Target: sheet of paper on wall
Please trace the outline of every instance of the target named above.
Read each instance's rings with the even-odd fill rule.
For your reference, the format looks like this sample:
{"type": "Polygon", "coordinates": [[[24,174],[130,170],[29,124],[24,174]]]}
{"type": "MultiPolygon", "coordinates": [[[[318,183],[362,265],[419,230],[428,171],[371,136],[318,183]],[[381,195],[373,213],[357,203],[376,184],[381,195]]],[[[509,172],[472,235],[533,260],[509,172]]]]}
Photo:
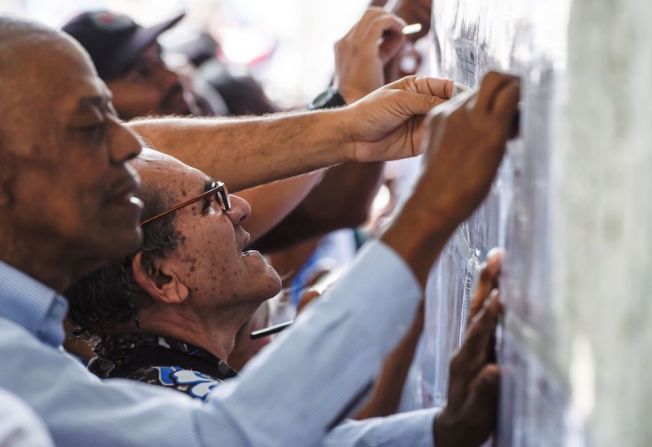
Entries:
{"type": "Polygon", "coordinates": [[[542,359],[543,354],[522,338],[507,328],[503,334],[503,348],[500,355],[500,361],[502,365],[502,378],[500,422],[499,432],[501,437],[499,445],[506,446],[530,446],[535,447],[564,446],[571,428],[568,410],[568,390],[565,384],[559,379],[560,375],[551,369],[550,363],[542,359]]]}
{"type": "Polygon", "coordinates": [[[522,93],[520,138],[511,143],[497,180],[486,202],[454,235],[431,272],[426,293],[426,319],[423,342],[416,365],[418,369],[420,400],[425,405],[441,405],[445,402],[448,379],[448,362],[463,339],[470,300],[480,267],[488,251],[495,246],[505,247],[506,257],[501,282],[502,298],[506,305],[510,327],[503,329],[500,358],[507,373],[503,378],[501,415],[503,421],[498,442],[502,446],[539,445],[563,445],[557,442],[563,434],[562,424],[554,431],[550,425],[537,426],[537,418],[565,413],[566,401],[564,382],[556,373],[554,355],[538,349],[553,337],[555,320],[550,297],[550,243],[549,180],[553,170],[559,94],[564,79],[566,28],[570,0],[433,0],[433,25],[435,40],[437,72],[472,90],[477,89],[484,74],[491,69],[508,71],[521,77],[522,93]]]}

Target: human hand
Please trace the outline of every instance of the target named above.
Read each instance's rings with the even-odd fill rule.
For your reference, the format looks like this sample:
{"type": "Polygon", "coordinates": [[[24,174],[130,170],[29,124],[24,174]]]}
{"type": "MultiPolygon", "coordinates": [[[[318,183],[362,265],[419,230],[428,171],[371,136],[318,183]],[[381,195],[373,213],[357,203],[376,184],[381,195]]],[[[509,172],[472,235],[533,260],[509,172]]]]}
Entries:
{"type": "Polygon", "coordinates": [[[336,72],[334,85],[348,105],[352,103],[385,84],[383,69],[384,65],[396,55],[406,40],[401,31],[406,22],[381,8],[368,8],[362,17],[345,36],[335,43],[335,68],[336,72]]]}
{"type": "Polygon", "coordinates": [[[435,445],[439,447],[478,447],[496,430],[500,372],[495,362],[495,331],[501,310],[498,289],[498,279],[502,262],[502,251],[493,251],[489,256],[485,266],[482,270],[472,302],[467,333],[463,344],[450,363],[448,398],[446,406],[436,418],[434,425],[434,433],[435,445]]]}
{"type": "Polygon", "coordinates": [[[513,76],[491,72],[484,79],[477,95],[460,95],[436,108],[428,117],[429,127],[424,143],[424,164],[422,174],[417,182],[412,200],[418,201],[419,207],[444,222],[450,230],[470,216],[488,193],[505,151],[507,139],[514,135],[514,124],[519,98],[519,80],[513,76]]]}
{"type": "Polygon", "coordinates": [[[392,160],[416,155],[420,151],[423,132],[423,119],[432,108],[446,101],[452,95],[453,81],[426,77],[408,76],[385,86],[377,90],[351,105],[337,111],[346,115],[345,120],[348,131],[348,140],[351,144],[351,159],[359,162],[392,160]]]}

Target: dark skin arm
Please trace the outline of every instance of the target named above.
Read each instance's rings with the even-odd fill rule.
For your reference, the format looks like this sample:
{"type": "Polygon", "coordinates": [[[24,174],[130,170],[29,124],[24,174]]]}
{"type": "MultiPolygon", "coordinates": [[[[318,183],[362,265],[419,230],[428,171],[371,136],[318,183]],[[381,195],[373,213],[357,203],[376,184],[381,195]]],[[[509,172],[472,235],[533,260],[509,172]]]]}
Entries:
{"type": "Polygon", "coordinates": [[[274,228],[253,244],[256,249],[263,251],[275,251],[306,240],[342,228],[356,227],[363,224],[367,219],[370,208],[381,181],[384,163],[361,163],[349,162],[328,170],[322,179],[299,205],[274,228]]]}

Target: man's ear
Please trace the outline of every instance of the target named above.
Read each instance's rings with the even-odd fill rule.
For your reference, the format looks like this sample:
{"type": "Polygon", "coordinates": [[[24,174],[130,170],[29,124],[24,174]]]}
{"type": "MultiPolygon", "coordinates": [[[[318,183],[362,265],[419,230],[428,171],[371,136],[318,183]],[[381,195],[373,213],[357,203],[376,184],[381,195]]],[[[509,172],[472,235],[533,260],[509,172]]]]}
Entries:
{"type": "Polygon", "coordinates": [[[142,252],[138,252],[134,257],[132,261],[132,269],[136,283],[152,297],[153,299],[166,304],[179,304],[184,302],[189,296],[189,290],[181,280],[173,269],[169,268],[164,261],[155,266],[155,271],[150,273],[146,272],[142,265],[142,252]]]}

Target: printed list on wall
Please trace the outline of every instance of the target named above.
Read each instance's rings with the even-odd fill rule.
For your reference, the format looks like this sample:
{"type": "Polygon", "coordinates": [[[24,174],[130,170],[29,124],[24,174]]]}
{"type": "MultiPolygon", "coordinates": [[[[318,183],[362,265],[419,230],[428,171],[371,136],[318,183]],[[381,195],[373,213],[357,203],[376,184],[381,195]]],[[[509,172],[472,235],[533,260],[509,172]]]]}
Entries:
{"type": "Polygon", "coordinates": [[[502,367],[501,402],[498,446],[540,446],[564,445],[572,430],[568,408],[569,385],[561,371],[555,350],[557,318],[551,298],[551,223],[550,190],[560,130],[560,112],[565,81],[567,31],[570,0],[433,0],[434,72],[474,89],[478,88],[484,74],[493,68],[520,76],[522,94],[519,138],[512,142],[489,197],[483,205],[454,235],[431,272],[426,293],[426,320],[425,335],[418,359],[419,399],[423,406],[441,406],[446,400],[449,360],[463,339],[471,296],[483,261],[492,247],[505,247],[506,255],[501,282],[501,291],[506,311],[498,336],[498,357],[502,367]]]}

